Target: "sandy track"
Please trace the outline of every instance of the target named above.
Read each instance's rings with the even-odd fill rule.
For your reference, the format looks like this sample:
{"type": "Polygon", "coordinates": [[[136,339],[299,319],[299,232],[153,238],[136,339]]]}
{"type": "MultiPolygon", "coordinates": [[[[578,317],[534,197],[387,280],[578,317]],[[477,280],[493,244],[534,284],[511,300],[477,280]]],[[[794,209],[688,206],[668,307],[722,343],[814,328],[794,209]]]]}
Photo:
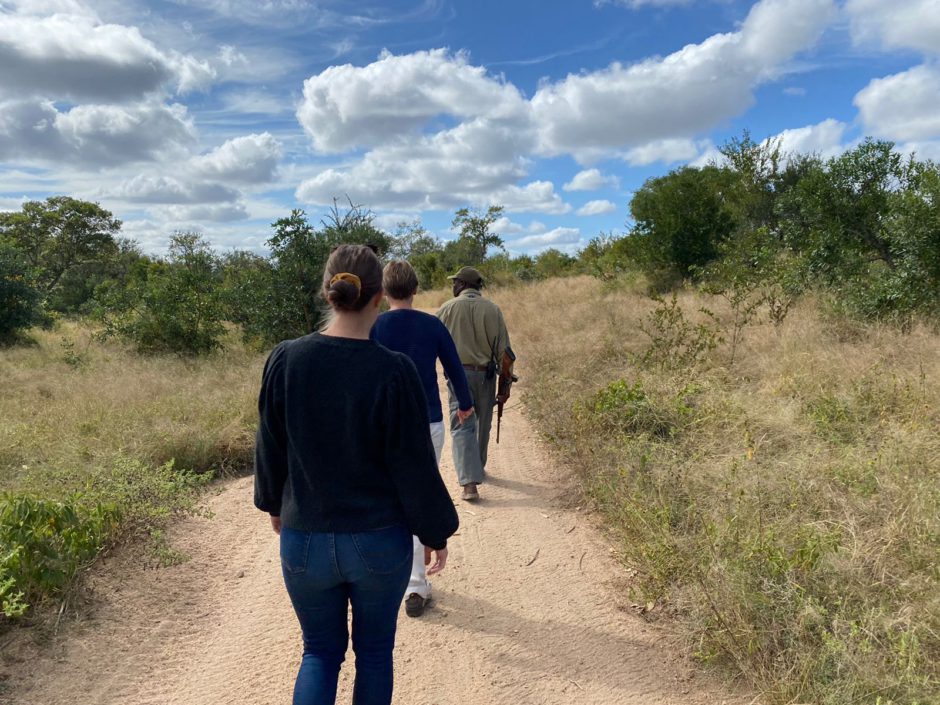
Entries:
{"type": "MultiPolygon", "coordinates": [[[[478,504],[457,503],[462,527],[452,541],[448,569],[434,581],[435,606],[417,621],[401,614],[396,655],[396,703],[403,705],[544,704],[627,705],[747,703],[747,699],[723,691],[680,655],[679,645],[660,629],[623,610],[625,575],[589,518],[559,499],[573,485],[570,476],[547,456],[523,415],[514,409],[505,415],[500,446],[492,445],[488,480],[478,504]]],[[[80,624],[70,624],[44,653],[28,655],[9,675],[11,687],[0,702],[36,705],[200,705],[289,703],[300,654],[300,634],[281,581],[276,539],[265,517],[253,508],[251,477],[224,482],[208,502],[213,517],[184,519],[173,531],[172,544],[192,557],[182,565],[146,571],[128,555],[112,557],[93,578],[93,614],[80,624]]],[[[339,703],[351,699],[352,652],[342,672],[339,703]]],[[[458,490],[447,447],[442,471],[455,496],[458,490]]]]}

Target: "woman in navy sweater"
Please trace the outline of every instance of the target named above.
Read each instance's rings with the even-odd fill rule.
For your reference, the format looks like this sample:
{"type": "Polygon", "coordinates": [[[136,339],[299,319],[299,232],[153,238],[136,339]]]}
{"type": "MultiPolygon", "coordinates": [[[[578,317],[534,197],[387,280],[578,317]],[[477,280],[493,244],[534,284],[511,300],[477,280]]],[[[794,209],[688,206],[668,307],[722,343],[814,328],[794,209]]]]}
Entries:
{"type": "MultiPolygon", "coordinates": [[[[372,339],[392,350],[406,354],[416,365],[426,398],[432,443],[439,463],[444,441],[443,413],[439,395],[436,365],[438,358],[458,400],[457,424],[472,423],[473,401],[462,364],[448,329],[433,315],[413,309],[413,299],[418,287],[418,279],[413,267],[406,261],[398,260],[385,265],[383,276],[383,287],[391,309],[379,317],[372,331],[372,339]]],[[[438,571],[425,571],[424,548],[416,535],[414,539],[414,561],[410,580],[406,592],[405,613],[412,618],[420,616],[430,600],[431,586],[426,574],[438,571]]]]}
{"type": "Polygon", "coordinates": [[[369,332],[377,318],[382,294],[382,268],[375,254],[367,247],[343,245],[333,251],[324,273],[323,292],[332,309],[332,318],[324,331],[279,344],[270,355],[263,372],[255,462],[255,506],[270,514],[271,526],[280,536],[281,570],[303,634],[303,655],[294,690],[293,705],[332,705],[335,701],[339,669],[347,647],[347,611],[351,604],[353,648],[356,655],[354,705],[389,705],[392,693],[392,661],[397,615],[408,582],[413,557],[412,534],[437,557],[429,572],[440,571],[447,559],[446,543],[458,526],[457,513],[439,474],[428,430],[427,406],[415,366],[408,357],[369,341],[369,332]]]}

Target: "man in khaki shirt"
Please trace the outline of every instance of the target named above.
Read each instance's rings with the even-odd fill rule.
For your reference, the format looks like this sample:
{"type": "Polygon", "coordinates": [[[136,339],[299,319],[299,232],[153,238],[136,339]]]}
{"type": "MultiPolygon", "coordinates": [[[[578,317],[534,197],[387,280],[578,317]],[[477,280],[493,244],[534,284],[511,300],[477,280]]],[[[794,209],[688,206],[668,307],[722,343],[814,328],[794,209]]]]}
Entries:
{"type": "Polygon", "coordinates": [[[466,374],[476,413],[461,425],[457,420],[458,402],[452,386],[448,383],[453,458],[459,482],[463,488],[463,500],[471,501],[479,498],[477,487],[484,479],[487,450],[497,390],[497,378],[505,355],[512,356],[509,337],[503,316],[498,306],[482,296],[483,279],[478,270],[465,266],[455,275],[449,277],[453,282],[454,298],[442,305],[436,315],[447,327],[454,341],[466,374]]]}

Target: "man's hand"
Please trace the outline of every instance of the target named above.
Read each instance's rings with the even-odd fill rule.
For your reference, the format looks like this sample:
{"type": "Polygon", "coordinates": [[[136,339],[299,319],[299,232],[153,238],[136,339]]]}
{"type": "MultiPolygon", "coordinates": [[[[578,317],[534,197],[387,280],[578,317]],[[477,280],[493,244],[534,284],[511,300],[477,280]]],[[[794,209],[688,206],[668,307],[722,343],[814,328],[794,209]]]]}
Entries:
{"type": "Polygon", "coordinates": [[[469,417],[473,415],[474,411],[474,407],[472,407],[464,411],[458,409],[457,413],[458,425],[462,425],[469,417]]]}
{"type": "Polygon", "coordinates": [[[280,516],[271,515],[270,518],[272,528],[275,533],[279,535],[281,532],[281,520],[280,516]]]}
{"type": "Polygon", "coordinates": [[[435,550],[428,547],[424,547],[424,561],[426,566],[430,566],[426,571],[428,576],[436,574],[442,571],[446,565],[448,554],[448,549],[446,548],[435,550]],[[436,559],[432,566],[431,561],[432,553],[434,553],[436,559]]]}

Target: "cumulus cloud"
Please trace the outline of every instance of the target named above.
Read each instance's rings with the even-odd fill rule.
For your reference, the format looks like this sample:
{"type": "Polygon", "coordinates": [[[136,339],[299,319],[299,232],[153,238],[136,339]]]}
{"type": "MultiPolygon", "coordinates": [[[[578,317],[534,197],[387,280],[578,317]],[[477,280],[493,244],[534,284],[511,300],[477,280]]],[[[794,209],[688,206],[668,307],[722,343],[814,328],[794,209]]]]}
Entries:
{"type": "Polygon", "coordinates": [[[297,117],[318,151],[329,153],[341,152],[352,148],[382,144],[397,137],[416,134],[435,117],[448,116],[464,119],[484,117],[496,121],[522,122],[526,117],[527,104],[515,87],[488,76],[484,68],[470,65],[465,54],[451,54],[442,49],[397,56],[384,52],[377,61],[363,67],[349,65],[333,66],[305,81],[303,99],[297,110],[297,117]]]}
{"type": "Polygon", "coordinates": [[[81,105],[61,113],[51,102],[20,100],[0,103],[0,159],[17,159],[27,163],[50,162],[79,165],[88,168],[97,168],[133,162],[159,160],[187,155],[195,141],[195,131],[184,106],[149,102],[135,105],[81,105]]]}
{"type": "MultiPolygon", "coordinates": [[[[776,76],[783,64],[815,41],[834,13],[834,0],[762,0],[755,5],[738,31],[715,36],[670,55],[626,67],[616,63],[605,69],[543,84],[528,102],[516,87],[470,63],[467,55],[439,49],[398,56],[385,52],[368,66],[333,66],[306,80],[297,115],[315,150],[325,155],[366,150],[303,181],[295,193],[302,202],[327,204],[344,193],[380,209],[444,209],[466,204],[504,203],[508,210],[559,213],[571,211],[549,182],[536,180],[526,184],[532,157],[571,154],[582,162],[597,157],[619,155],[634,165],[692,159],[711,144],[692,140],[695,134],[741,112],[751,103],[753,87],[776,76]]],[[[617,183],[594,169],[587,169],[565,184],[565,191],[590,190],[617,183]]]]}
{"type": "Polygon", "coordinates": [[[111,197],[139,204],[202,204],[236,202],[240,196],[239,192],[224,185],[216,183],[168,176],[149,176],[141,174],[126,181],[115,190],[107,194],[111,197]]]}
{"type": "Polygon", "coordinates": [[[76,6],[67,11],[45,16],[20,12],[0,14],[0,92],[19,97],[34,96],[62,100],[102,102],[136,100],[159,90],[166,84],[174,84],[182,92],[207,86],[214,76],[214,71],[208,63],[174,52],[161,51],[134,27],[102,23],[93,15],[76,6]]]}
{"type": "Polygon", "coordinates": [[[550,214],[563,214],[571,211],[571,206],[563,201],[555,191],[552,182],[541,180],[531,182],[523,186],[511,185],[484,200],[501,204],[510,212],[538,212],[550,214]]]}
{"type": "Polygon", "coordinates": [[[231,139],[206,155],[196,157],[193,161],[193,167],[195,172],[204,176],[221,180],[251,184],[264,183],[273,179],[282,151],[281,143],[268,132],[258,134],[252,134],[231,139]]]}
{"type": "Polygon", "coordinates": [[[679,161],[688,161],[701,153],[703,144],[687,139],[665,139],[648,143],[628,150],[624,155],[625,161],[634,166],[641,166],[659,162],[670,164],[679,161]]]}
{"type": "Polygon", "coordinates": [[[817,124],[804,127],[784,130],[770,140],[779,140],[781,151],[786,154],[811,154],[815,153],[825,158],[836,156],[845,150],[844,137],[848,125],[834,119],[827,119],[817,124]]]}
{"type": "Polygon", "coordinates": [[[857,42],[875,42],[888,49],[909,48],[932,54],[940,54],[940,8],[935,0],[848,0],[845,7],[850,19],[853,36],[857,42]]]}
{"type": "Polygon", "coordinates": [[[592,200],[583,205],[576,213],[580,216],[587,216],[604,215],[613,213],[617,210],[617,206],[609,200],[592,200]]]}
{"type": "Polygon", "coordinates": [[[166,206],[156,211],[170,221],[209,222],[225,223],[248,219],[250,215],[243,203],[225,203],[221,204],[177,205],[166,206]]]}
{"type": "Polygon", "coordinates": [[[897,145],[896,150],[902,154],[914,154],[917,159],[923,160],[928,159],[936,162],[940,162],[940,140],[929,140],[931,141],[909,142],[897,145]]]}
{"type": "Polygon", "coordinates": [[[855,96],[854,103],[867,130],[874,135],[895,140],[917,141],[940,137],[940,65],[920,65],[909,70],[883,78],[873,80],[855,96]]]}
{"type": "Polygon", "coordinates": [[[570,152],[583,162],[593,160],[615,147],[633,147],[659,140],[690,137],[744,111],[753,101],[753,88],[778,74],[782,64],[815,43],[836,12],[833,0],[762,0],[753,7],[738,32],[714,35],[699,44],[689,45],[665,58],[648,60],[629,66],[615,63],[603,70],[585,74],[572,74],[560,82],[542,86],[531,100],[539,135],[539,151],[547,157],[570,152]]]}
{"type": "Polygon", "coordinates": [[[484,205],[493,195],[524,178],[526,171],[523,155],[530,147],[527,138],[507,126],[498,127],[481,118],[432,135],[393,141],[366,153],[361,160],[345,168],[330,168],[301,183],[297,190],[297,198],[308,203],[330,204],[334,196],[350,195],[354,200],[380,208],[423,209],[446,209],[471,203],[484,205]]]}
{"type": "Polygon", "coordinates": [[[595,168],[579,171],[570,181],[562,186],[563,190],[568,191],[591,191],[598,190],[606,186],[617,187],[619,182],[616,176],[608,176],[601,173],[599,169],[595,168]]]}
{"type": "Polygon", "coordinates": [[[581,239],[580,229],[569,227],[558,227],[543,233],[529,235],[506,242],[509,247],[516,250],[538,250],[565,245],[576,245],[581,239]]]}

